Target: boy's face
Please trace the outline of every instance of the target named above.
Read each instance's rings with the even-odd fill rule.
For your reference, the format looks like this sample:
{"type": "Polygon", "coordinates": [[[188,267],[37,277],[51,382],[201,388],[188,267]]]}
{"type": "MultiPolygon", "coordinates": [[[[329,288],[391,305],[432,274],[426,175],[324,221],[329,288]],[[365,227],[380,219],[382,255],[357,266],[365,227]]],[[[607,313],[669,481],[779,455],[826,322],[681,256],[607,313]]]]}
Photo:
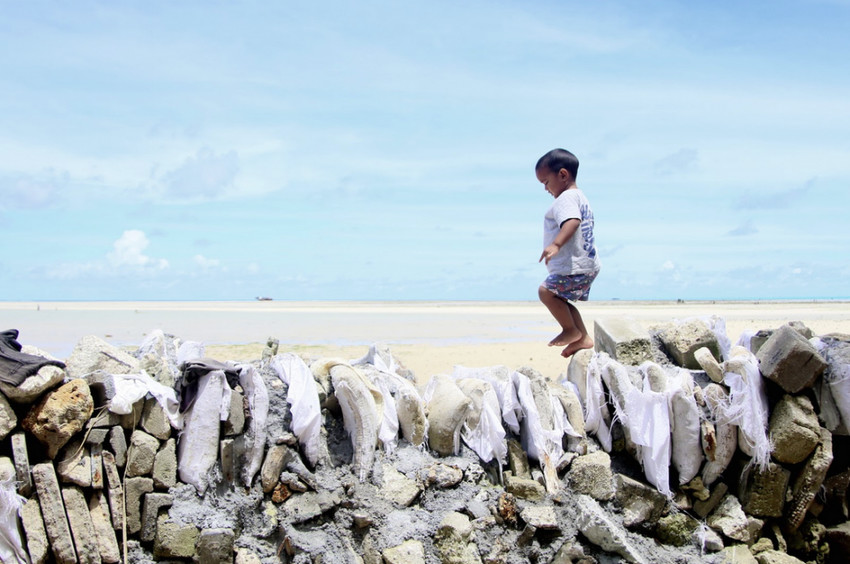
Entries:
{"type": "Polygon", "coordinates": [[[568,188],[571,183],[571,176],[567,170],[562,168],[557,172],[553,172],[547,168],[543,167],[535,172],[539,181],[544,185],[544,189],[556,198],[568,188]]]}

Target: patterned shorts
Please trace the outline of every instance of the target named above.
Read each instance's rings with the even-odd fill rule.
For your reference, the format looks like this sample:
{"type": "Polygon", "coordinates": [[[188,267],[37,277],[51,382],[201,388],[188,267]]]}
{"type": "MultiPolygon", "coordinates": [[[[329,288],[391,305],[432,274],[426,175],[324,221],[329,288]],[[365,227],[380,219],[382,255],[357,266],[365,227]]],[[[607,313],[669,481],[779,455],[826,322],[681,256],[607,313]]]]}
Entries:
{"type": "Polygon", "coordinates": [[[571,275],[563,275],[553,274],[548,276],[543,283],[542,286],[564,300],[575,301],[587,301],[589,297],[589,293],[591,285],[599,272],[592,272],[590,273],[571,275]]]}

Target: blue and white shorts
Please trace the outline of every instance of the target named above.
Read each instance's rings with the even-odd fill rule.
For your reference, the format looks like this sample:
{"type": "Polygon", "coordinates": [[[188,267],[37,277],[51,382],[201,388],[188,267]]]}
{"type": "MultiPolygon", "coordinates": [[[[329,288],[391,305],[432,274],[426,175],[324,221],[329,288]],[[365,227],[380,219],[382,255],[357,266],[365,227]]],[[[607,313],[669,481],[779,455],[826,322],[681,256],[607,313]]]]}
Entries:
{"type": "Polygon", "coordinates": [[[573,301],[588,301],[590,288],[599,271],[595,272],[572,275],[565,275],[553,274],[548,276],[542,284],[542,286],[564,300],[573,301]]]}

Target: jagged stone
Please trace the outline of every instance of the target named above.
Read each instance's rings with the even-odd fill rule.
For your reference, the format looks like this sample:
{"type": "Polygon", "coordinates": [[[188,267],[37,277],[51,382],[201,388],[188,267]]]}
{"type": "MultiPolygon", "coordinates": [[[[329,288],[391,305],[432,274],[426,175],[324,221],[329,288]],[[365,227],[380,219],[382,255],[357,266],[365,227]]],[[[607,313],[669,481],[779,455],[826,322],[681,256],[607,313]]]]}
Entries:
{"type": "Polygon", "coordinates": [[[628,538],[624,530],[620,529],[616,524],[605,512],[596,500],[584,494],[578,494],[575,505],[578,510],[576,525],[579,531],[592,543],[607,551],[617,553],[629,562],[646,563],[651,561],[647,556],[642,554],[637,547],[628,538]]]}
{"type": "Polygon", "coordinates": [[[707,552],[718,552],[724,549],[725,545],[720,535],[712,529],[708,527],[697,527],[697,529],[693,532],[691,540],[692,544],[707,552]]]}
{"type": "Polygon", "coordinates": [[[820,441],[820,427],[816,413],[809,398],[801,395],[797,396],[785,394],[775,406],[769,420],[769,436],[774,448],[772,454],[773,458],[779,462],[789,464],[796,464],[803,461],[809,456],[820,441]]]}
{"type": "Polygon", "coordinates": [[[764,377],[776,383],[786,392],[794,394],[813,385],[817,377],[821,375],[828,365],[812,344],[791,327],[784,325],[775,331],[759,350],[757,356],[760,370],[764,377]]]}
{"type": "Polygon", "coordinates": [[[78,562],[82,564],[94,563],[101,563],[100,553],[95,530],[84,494],[80,488],[72,486],[61,489],[66,512],[76,551],[78,562]]]}
{"type": "Polygon", "coordinates": [[[571,488],[576,492],[586,494],[598,500],[603,501],[609,500],[614,497],[615,493],[610,456],[605,452],[601,450],[586,455],[577,457],[572,463],[568,476],[571,488]]]}
{"type": "Polygon", "coordinates": [[[145,476],[150,475],[153,469],[156,454],[159,448],[160,444],[158,439],[138,429],[131,434],[130,443],[127,453],[127,464],[125,470],[125,476],[130,477],[145,476]]]}
{"type": "Polygon", "coordinates": [[[64,447],[56,465],[57,474],[61,482],[74,484],[84,487],[91,487],[92,473],[91,459],[89,450],[84,447],[80,439],[74,439],[64,447]]]}
{"type": "Polygon", "coordinates": [[[533,501],[537,500],[541,500],[545,497],[546,491],[544,486],[538,482],[534,480],[520,478],[513,476],[505,472],[505,490],[517,497],[533,501]]]}
{"type": "Polygon", "coordinates": [[[145,400],[140,422],[140,425],[143,430],[160,440],[167,440],[171,435],[171,426],[170,421],[165,411],[161,405],[156,399],[151,398],[145,400]]]}
{"type": "Polygon", "coordinates": [[[225,562],[230,562],[233,558],[235,535],[233,530],[224,528],[202,529],[197,544],[197,562],[200,564],[217,564],[225,562]]]}
{"type": "Polygon", "coordinates": [[[177,484],[177,471],[176,440],[170,437],[162,446],[155,456],[152,472],[152,478],[156,489],[168,489],[177,484]]]}
{"type": "Polygon", "coordinates": [[[94,529],[99,552],[102,562],[110,564],[120,562],[121,555],[114,528],[109,515],[109,509],[106,497],[104,493],[102,491],[93,493],[89,501],[89,511],[94,529]]]}
{"type": "Polygon", "coordinates": [[[231,398],[230,407],[227,418],[224,423],[223,432],[224,436],[233,436],[242,434],[244,430],[245,421],[244,398],[242,394],[234,390],[231,393],[231,398]]]}
{"type": "Polygon", "coordinates": [[[22,422],[22,426],[43,444],[47,449],[48,456],[52,459],[74,434],[80,431],[93,413],[93,401],[87,384],[81,379],[74,379],[56,389],[45,394],[41,401],[32,408],[22,422]]]}
{"type": "Polygon", "coordinates": [[[531,479],[531,472],[527,454],[523,449],[519,441],[510,438],[507,442],[507,451],[508,455],[507,462],[513,476],[524,479],[531,479]]]}
{"type": "Polygon", "coordinates": [[[17,492],[21,495],[25,497],[29,496],[32,491],[32,483],[26,438],[25,433],[19,432],[11,435],[12,456],[15,470],[15,478],[17,482],[17,492]]]}
{"type": "Polygon", "coordinates": [[[297,496],[290,497],[282,506],[282,510],[287,520],[295,524],[303,523],[317,517],[327,511],[338,505],[342,502],[342,494],[338,491],[329,492],[325,491],[321,492],[306,492],[297,496]]]}
{"type": "Polygon", "coordinates": [[[615,477],[616,493],[616,500],[623,508],[623,522],[626,527],[632,527],[646,523],[651,526],[655,524],[664,512],[667,506],[667,498],[655,488],[618,473],[615,477]]]}
{"type": "Polygon", "coordinates": [[[89,335],[80,339],[77,343],[66,363],[66,371],[69,378],[79,378],[99,370],[109,374],[139,374],[139,361],[130,354],[112,345],[93,335],[89,335]]]}
{"type": "Polygon", "coordinates": [[[690,369],[700,369],[701,367],[695,356],[695,352],[702,348],[707,348],[715,359],[722,358],[716,336],[703,321],[695,319],[678,324],[674,324],[661,331],[658,336],[669,354],[678,366],[690,369]]]}
{"type": "Polygon", "coordinates": [[[824,535],[824,539],[829,546],[830,561],[841,562],[850,562],[850,521],[846,521],[838,525],[827,528],[824,535]]]}
{"type": "Polygon", "coordinates": [[[714,485],[707,500],[698,500],[694,502],[693,507],[694,512],[701,518],[707,517],[719,504],[728,492],[728,486],[722,482],[714,483],[714,485]]]}
{"type": "Polygon", "coordinates": [[[0,395],[0,440],[4,439],[17,425],[17,417],[12,407],[3,395],[0,395]]]}
{"type": "Polygon", "coordinates": [[[111,401],[115,396],[117,392],[114,374],[100,370],[96,370],[90,373],[80,375],[79,377],[85,380],[88,385],[93,398],[94,403],[97,408],[107,407],[111,401]]]}
{"type": "Polygon", "coordinates": [[[658,540],[665,544],[669,544],[673,546],[682,547],[691,544],[694,533],[699,525],[698,521],[683,512],[675,512],[660,518],[657,524],[656,532],[658,540]]]}
{"type": "Polygon", "coordinates": [[[628,318],[616,318],[605,320],[594,320],[594,332],[595,350],[607,353],[613,359],[622,364],[631,365],[638,365],[646,361],[652,360],[651,341],[647,332],[636,320],[628,318]]]}
{"type": "Polygon", "coordinates": [[[426,561],[424,546],[420,540],[408,540],[397,546],[388,548],[382,552],[383,561],[387,564],[419,564],[426,561]]]}
{"type": "Polygon", "coordinates": [[[26,534],[27,550],[32,564],[43,564],[47,561],[49,548],[48,539],[38,497],[35,494],[22,505],[20,513],[21,521],[26,534]]]}
{"type": "Polygon", "coordinates": [[[156,531],[153,549],[154,558],[190,558],[195,555],[195,548],[200,536],[200,530],[193,524],[180,524],[170,520],[167,514],[163,513],[157,520],[156,531]]]}
{"type": "Polygon", "coordinates": [[[481,560],[474,542],[473,529],[469,518],[465,515],[454,511],[447,513],[438,526],[434,539],[434,544],[442,562],[448,564],[480,564],[481,560]]]}
{"type": "Polygon", "coordinates": [[[261,564],[262,561],[258,555],[249,549],[242,547],[236,549],[236,555],[234,560],[234,564],[261,564]]]}
{"type": "Polygon", "coordinates": [[[111,519],[115,529],[120,531],[123,527],[124,521],[123,517],[124,513],[124,490],[115,460],[114,455],[108,451],[104,451],[102,455],[107,496],[109,503],[111,519]]]}
{"type": "Polygon", "coordinates": [[[266,455],[262,465],[260,474],[261,478],[261,483],[264,493],[269,493],[275,488],[279,481],[279,477],[285,466],[289,447],[282,445],[273,445],[266,451],[266,455]]]}
{"type": "Polygon", "coordinates": [[[463,479],[463,471],[455,466],[439,463],[435,463],[424,469],[424,481],[427,487],[435,487],[441,489],[451,488],[459,484],[463,479]]]}
{"type": "Polygon", "coordinates": [[[530,505],[521,511],[520,516],[525,523],[537,529],[548,530],[560,530],[559,526],[557,516],[552,506],[542,505],[538,506],[530,505]]]}
{"type": "Polygon", "coordinates": [[[734,545],[723,549],[719,554],[720,560],[723,564],[759,564],[746,545],[734,545]]]}
{"type": "Polygon", "coordinates": [[[32,468],[33,478],[38,496],[48,540],[56,562],[60,564],[71,564],[77,562],[77,557],[57,477],[52,463],[35,464],[32,468]]]}
{"type": "Polygon", "coordinates": [[[694,358],[699,366],[704,370],[710,379],[716,383],[722,383],[724,374],[723,369],[717,359],[708,347],[702,347],[694,351],[694,358]]]}
{"type": "Polygon", "coordinates": [[[64,381],[66,375],[65,370],[57,366],[48,365],[41,367],[37,373],[27,378],[17,386],[13,386],[4,382],[0,382],[0,395],[4,396],[14,403],[26,405],[34,403],[42,394],[64,381]]]}
{"type": "Polygon", "coordinates": [[[594,349],[584,349],[575,353],[572,357],[568,366],[567,373],[567,381],[574,385],[578,391],[580,400],[584,403],[587,397],[586,384],[587,386],[587,368],[594,353],[594,349]]]}
{"type": "Polygon", "coordinates": [[[392,466],[388,464],[383,464],[383,479],[382,486],[379,491],[381,496],[399,506],[406,507],[412,504],[418,496],[422,489],[418,482],[407,477],[392,466]]]}
{"type": "Polygon", "coordinates": [[[96,444],[91,446],[90,450],[91,470],[91,480],[92,488],[96,490],[102,490],[104,486],[103,466],[102,457],[102,445],[96,444]]]}
{"type": "Polygon", "coordinates": [[[755,558],[758,564],[805,564],[805,562],[795,557],[776,550],[767,550],[755,555],[755,558]]]}
{"type": "Polygon", "coordinates": [[[721,501],[717,508],[707,517],[707,525],[719,531],[728,538],[749,544],[755,541],[761,528],[760,522],[748,519],[738,500],[735,496],[727,494],[721,501]]]}
{"type": "Polygon", "coordinates": [[[113,454],[115,463],[118,467],[122,468],[126,465],[127,447],[126,437],[123,428],[120,426],[116,425],[109,430],[108,441],[109,448],[113,454]]]}
{"type": "Polygon", "coordinates": [[[766,470],[761,471],[754,465],[749,465],[744,471],[741,478],[741,487],[739,493],[739,498],[743,509],[747,514],[759,517],[778,517],[782,516],[786,495],[791,474],[789,470],[777,464],[770,462],[766,470]]]}
{"type": "Polygon", "coordinates": [[[821,442],[814,451],[796,478],[791,489],[792,498],[786,510],[786,514],[788,521],[787,525],[789,530],[796,530],[801,524],[815,497],[820,490],[833,459],[832,444],[832,436],[830,432],[824,429],[820,429],[821,442]]]}

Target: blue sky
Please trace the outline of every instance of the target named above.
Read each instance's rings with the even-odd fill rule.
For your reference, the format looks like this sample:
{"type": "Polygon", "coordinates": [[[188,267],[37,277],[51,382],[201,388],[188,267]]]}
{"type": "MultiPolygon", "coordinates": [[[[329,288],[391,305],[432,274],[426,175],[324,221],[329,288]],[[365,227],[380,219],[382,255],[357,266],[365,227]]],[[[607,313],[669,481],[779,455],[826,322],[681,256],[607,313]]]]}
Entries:
{"type": "Polygon", "coordinates": [[[850,148],[850,2],[844,0],[747,2],[321,2],[0,2],[0,227],[5,243],[0,259],[0,300],[239,300],[261,295],[282,299],[533,299],[546,270],[541,264],[542,216],[552,199],[534,177],[533,163],[550,148],[565,147],[581,159],[578,183],[592,202],[602,266],[590,299],[703,299],[848,298],[850,148]]]}

